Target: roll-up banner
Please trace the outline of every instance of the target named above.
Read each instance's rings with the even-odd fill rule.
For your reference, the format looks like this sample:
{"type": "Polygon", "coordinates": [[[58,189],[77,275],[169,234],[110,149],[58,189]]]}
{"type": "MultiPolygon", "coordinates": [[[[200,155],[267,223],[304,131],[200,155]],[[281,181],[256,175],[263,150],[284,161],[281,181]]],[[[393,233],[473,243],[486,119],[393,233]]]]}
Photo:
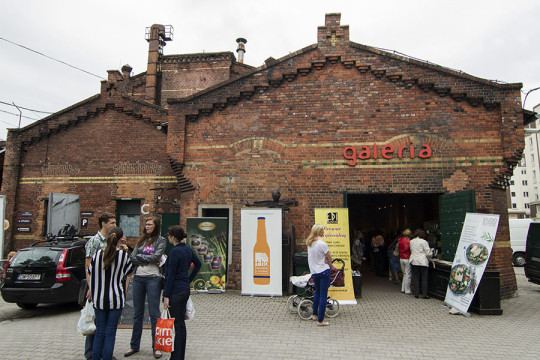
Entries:
{"type": "Polygon", "coordinates": [[[255,208],[241,209],[241,241],[242,263],[242,295],[275,296],[282,296],[282,209],[255,208]]]}
{"type": "Polygon", "coordinates": [[[214,218],[206,217],[204,218],[187,218],[186,223],[187,243],[198,257],[202,264],[201,268],[192,283],[192,289],[200,292],[217,293],[224,292],[227,281],[228,227],[228,218],[214,218]]]}
{"type": "MultiPolygon", "coordinates": [[[[333,259],[337,258],[343,260],[345,264],[344,270],[345,278],[345,287],[335,287],[331,285],[328,292],[329,296],[339,301],[340,304],[349,305],[353,305],[357,304],[355,297],[352,278],[350,252],[349,225],[348,212],[348,208],[321,208],[315,210],[315,222],[324,227],[324,240],[329,247],[330,252],[333,259]]],[[[337,263],[334,265],[339,268],[339,264],[337,263]]]]}
{"type": "Polygon", "coordinates": [[[497,231],[499,219],[499,215],[487,214],[467,213],[451,270],[447,291],[444,303],[453,307],[463,314],[467,313],[483,275],[491,253],[497,231]]]}

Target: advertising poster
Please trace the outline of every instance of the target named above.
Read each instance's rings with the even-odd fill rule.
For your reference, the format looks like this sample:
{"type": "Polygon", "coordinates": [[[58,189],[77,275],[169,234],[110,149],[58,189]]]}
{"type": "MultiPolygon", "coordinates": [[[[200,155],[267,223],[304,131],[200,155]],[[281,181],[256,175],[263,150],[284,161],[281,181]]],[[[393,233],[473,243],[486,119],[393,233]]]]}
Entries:
{"type": "MultiPolygon", "coordinates": [[[[333,209],[328,208],[324,209],[315,209],[315,222],[323,226],[325,231],[324,240],[329,247],[333,259],[342,259],[345,263],[345,287],[335,287],[331,285],[328,292],[329,296],[339,301],[340,304],[349,305],[353,305],[357,304],[354,293],[352,278],[350,252],[349,225],[348,212],[348,208],[341,208],[333,209]]],[[[340,264],[336,262],[335,266],[339,268],[340,264]]]]}
{"type": "Polygon", "coordinates": [[[473,299],[477,288],[481,280],[491,253],[497,230],[500,215],[469,213],[467,212],[461,235],[452,266],[446,295],[444,303],[455,308],[463,314],[466,314],[473,299]]]}
{"type": "Polygon", "coordinates": [[[242,263],[242,295],[275,296],[282,296],[282,209],[256,208],[241,209],[241,241],[242,263]]]}
{"type": "Polygon", "coordinates": [[[227,268],[228,220],[225,218],[186,218],[187,245],[191,247],[200,260],[202,265],[200,270],[192,283],[192,289],[201,292],[224,292],[227,281],[227,268]]]}

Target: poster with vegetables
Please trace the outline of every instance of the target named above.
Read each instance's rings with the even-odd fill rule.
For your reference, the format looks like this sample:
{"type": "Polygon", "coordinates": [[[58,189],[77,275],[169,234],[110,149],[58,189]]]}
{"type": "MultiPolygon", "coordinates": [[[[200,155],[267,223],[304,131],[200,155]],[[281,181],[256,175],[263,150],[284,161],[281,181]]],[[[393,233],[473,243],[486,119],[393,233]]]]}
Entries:
{"type": "Polygon", "coordinates": [[[464,314],[468,312],[469,307],[474,297],[475,293],[484,273],[494,242],[498,226],[499,219],[499,215],[487,214],[467,213],[465,219],[460,239],[452,266],[445,300],[445,304],[453,307],[464,314]]]}
{"type": "Polygon", "coordinates": [[[227,280],[227,268],[228,220],[225,218],[187,218],[186,228],[187,238],[187,245],[191,247],[200,260],[202,265],[200,270],[192,283],[192,289],[201,292],[224,292],[227,280]]]}

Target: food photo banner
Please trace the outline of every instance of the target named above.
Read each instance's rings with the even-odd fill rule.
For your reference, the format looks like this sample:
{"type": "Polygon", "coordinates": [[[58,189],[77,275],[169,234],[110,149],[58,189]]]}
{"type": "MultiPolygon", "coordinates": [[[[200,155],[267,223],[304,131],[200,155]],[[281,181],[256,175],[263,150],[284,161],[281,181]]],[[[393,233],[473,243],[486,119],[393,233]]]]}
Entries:
{"type": "Polygon", "coordinates": [[[270,296],[282,296],[282,209],[256,208],[241,209],[241,242],[242,264],[242,284],[241,295],[247,295],[270,296]]]}
{"type": "Polygon", "coordinates": [[[489,259],[497,231],[499,219],[499,215],[470,213],[467,213],[451,270],[448,286],[444,303],[453,307],[463,314],[467,313],[482,277],[489,259]]]}
{"type": "Polygon", "coordinates": [[[208,218],[186,218],[187,245],[191,247],[200,260],[202,265],[200,270],[192,283],[192,289],[201,292],[224,292],[227,281],[227,270],[228,218],[208,218]]]}
{"type": "MultiPolygon", "coordinates": [[[[340,287],[330,286],[328,293],[329,296],[339,301],[340,304],[349,305],[353,305],[357,304],[355,297],[352,278],[350,252],[349,223],[348,212],[348,208],[320,208],[315,210],[315,223],[322,225],[324,228],[324,240],[328,246],[333,259],[340,259],[344,261],[345,287],[340,287]]],[[[333,265],[340,269],[341,265],[337,262],[333,265]]]]}

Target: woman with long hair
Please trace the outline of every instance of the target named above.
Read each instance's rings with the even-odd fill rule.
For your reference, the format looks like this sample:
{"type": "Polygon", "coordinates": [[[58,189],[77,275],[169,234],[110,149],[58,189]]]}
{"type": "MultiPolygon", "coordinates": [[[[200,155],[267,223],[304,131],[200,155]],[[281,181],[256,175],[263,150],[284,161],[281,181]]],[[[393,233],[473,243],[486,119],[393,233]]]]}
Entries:
{"type": "Polygon", "coordinates": [[[324,229],[322,225],[316,224],[312,228],[310,234],[306,240],[306,244],[308,249],[308,262],[310,270],[315,286],[315,293],[313,299],[313,314],[312,319],[317,321],[317,326],[326,326],[330,324],[324,320],[327,301],[328,291],[330,283],[330,265],[333,261],[327,244],[323,241],[324,229]]]}
{"type": "Polygon", "coordinates": [[[161,277],[159,266],[160,259],[164,253],[166,245],[166,239],[160,236],[161,225],[161,221],[159,217],[152,217],[145,220],[145,225],[143,233],[139,239],[132,252],[130,257],[135,267],[135,275],[132,281],[133,306],[134,308],[132,336],[130,343],[130,349],[123,355],[127,357],[139,352],[143,326],[143,319],[145,307],[145,297],[148,301],[148,307],[151,323],[152,348],[154,357],[157,359],[163,355],[159,350],[154,350],[155,329],[160,313],[161,277]]]}
{"type": "Polygon", "coordinates": [[[98,250],[92,259],[88,268],[90,280],[89,289],[95,311],[95,317],[96,331],[94,339],[92,354],[92,359],[96,360],[110,360],[113,354],[117,328],[125,301],[125,290],[123,284],[123,280],[132,270],[132,263],[126,250],[126,246],[119,243],[123,238],[123,232],[121,228],[117,227],[112,227],[106,240],[106,246],[104,250],[98,250]]]}
{"type": "Polygon", "coordinates": [[[170,251],[166,265],[166,275],[163,293],[164,308],[170,308],[170,314],[174,319],[174,325],[176,333],[174,343],[174,350],[171,354],[170,360],[184,360],[185,354],[187,336],[185,322],[186,305],[190,294],[190,284],[197,274],[201,267],[201,263],[198,257],[189,246],[185,244],[186,234],[182,227],[176,225],[169,228],[168,233],[168,239],[175,247],[170,251]],[[189,273],[190,264],[194,264],[193,270],[189,273]]]}

